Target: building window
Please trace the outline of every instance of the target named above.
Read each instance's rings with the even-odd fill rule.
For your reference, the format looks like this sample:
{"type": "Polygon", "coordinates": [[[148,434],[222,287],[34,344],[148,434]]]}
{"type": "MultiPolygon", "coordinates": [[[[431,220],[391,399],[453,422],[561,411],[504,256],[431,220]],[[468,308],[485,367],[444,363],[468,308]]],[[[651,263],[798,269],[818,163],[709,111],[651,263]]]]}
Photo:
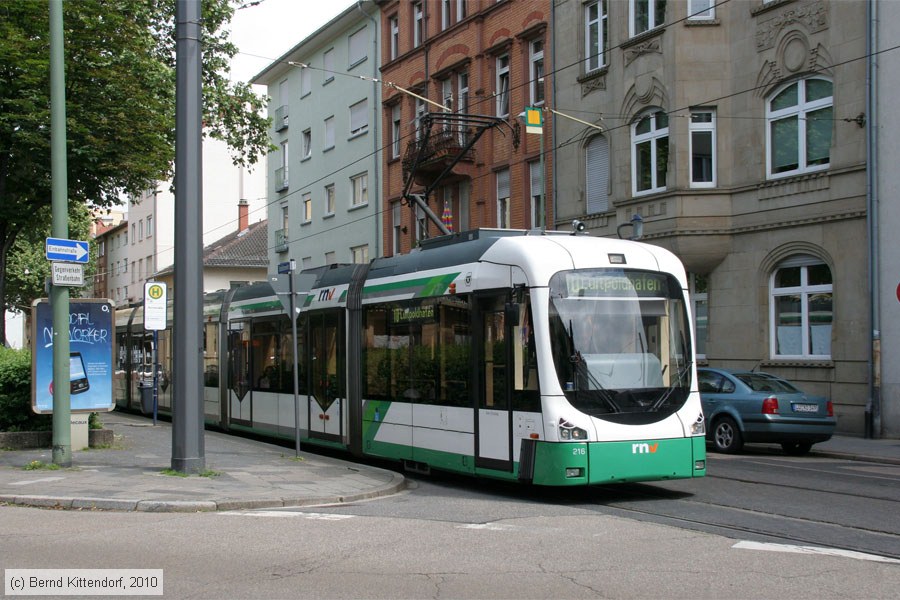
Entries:
{"type": "Polygon", "coordinates": [[[391,132],[391,157],[395,159],[400,157],[401,137],[401,106],[399,102],[391,108],[391,121],[392,125],[391,132]]]}
{"type": "Polygon", "coordinates": [[[630,0],[630,33],[632,37],[660,26],[664,23],[665,19],[666,0],[630,0]]]}
{"type": "Polygon", "coordinates": [[[350,68],[362,62],[367,58],[366,51],[367,41],[366,28],[364,28],[350,35],[348,39],[349,49],[348,55],[350,68]]]}
{"type": "Polygon", "coordinates": [[[608,23],[607,0],[599,0],[585,6],[585,73],[601,68],[607,64],[608,41],[608,23]]]}
{"type": "Polygon", "coordinates": [[[609,209],[608,193],[609,187],[609,145],[606,136],[598,135],[590,139],[585,149],[585,158],[586,162],[585,177],[586,203],[586,214],[606,213],[609,209]]]}
{"type": "Polygon", "coordinates": [[[716,1],[712,0],[688,0],[688,20],[711,20],[715,18],[715,7],[716,1]]]}
{"type": "Polygon", "coordinates": [[[308,223],[312,221],[312,200],[311,193],[305,193],[302,198],[303,214],[303,222],[308,223]]]}
{"type": "Polygon", "coordinates": [[[399,56],[399,20],[397,15],[389,17],[390,41],[390,59],[393,60],[399,56]]]}
{"type": "Polygon", "coordinates": [[[352,191],[351,208],[365,205],[368,203],[367,184],[367,173],[362,173],[351,178],[352,191]]]}
{"type": "Polygon", "coordinates": [[[302,156],[301,160],[304,160],[310,158],[312,153],[312,142],[311,129],[307,129],[302,132],[302,156]]]}
{"type": "Polygon", "coordinates": [[[326,265],[331,265],[336,263],[336,255],[334,251],[330,251],[325,253],[325,261],[326,265]]]}
{"type": "Polygon", "coordinates": [[[286,190],[289,186],[289,171],[288,167],[289,157],[289,145],[287,140],[281,141],[280,166],[276,168],[275,177],[275,183],[276,191],[281,191],[286,190]]]}
{"type": "Polygon", "coordinates": [[[152,237],[153,233],[153,215],[148,215],[147,218],[146,236],[149,237],[147,238],[152,237]]]}
{"type": "Polygon", "coordinates": [[[140,219],[138,225],[138,240],[141,241],[144,239],[144,223],[143,219],[140,219]]]}
{"type": "Polygon", "coordinates": [[[693,304],[694,329],[695,345],[696,353],[698,358],[703,359],[706,357],[706,347],[708,336],[708,276],[699,274],[691,273],[689,276],[689,281],[690,297],[693,304]]]}
{"type": "Polygon", "coordinates": [[[413,46],[418,47],[421,45],[424,39],[424,23],[423,6],[422,2],[417,2],[413,4],[413,46]]]}
{"type": "Polygon", "coordinates": [[[335,132],[334,117],[330,116],[324,120],[324,129],[325,133],[324,138],[324,150],[332,149],[335,145],[335,132]]]}
{"type": "Polygon", "coordinates": [[[325,186],[324,190],[325,192],[325,215],[333,215],[335,212],[335,189],[334,184],[330,184],[325,186]]]}
{"type": "Polygon", "coordinates": [[[772,358],[797,358],[830,359],[833,315],[833,296],[831,268],[813,256],[799,255],[790,258],[778,265],[770,279],[770,337],[772,358]]]}
{"type": "Polygon", "coordinates": [[[510,77],[509,68],[510,62],[508,53],[496,58],[496,116],[501,117],[507,117],[509,114],[509,91],[510,77]]]}
{"type": "Polygon", "coordinates": [[[832,82],[819,78],[811,78],[792,83],[778,91],[767,103],[767,145],[768,149],[767,174],[772,178],[826,169],[830,161],[830,149],[832,137],[833,113],[832,82]]]}
{"type": "Polygon", "coordinates": [[[132,222],[131,229],[131,235],[132,243],[133,245],[136,241],[136,224],[132,222]]]}
{"type": "Polygon", "coordinates": [[[352,247],[350,248],[352,263],[357,264],[366,264],[369,262],[368,251],[368,245],[362,245],[360,246],[352,247]]]}
{"type": "Polygon", "coordinates": [[[426,113],[425,101],[419,98],[414,98],[415,106],[415,114],[414,125],[415,139],[420,140],[424,132],[422,130],[422,120],[426,113]]]}
{"type": "Polygon", "coordinates": [[[502,228],[510,228],[510,174],[509,169],[504,169],[496,172],[497,215],[497,227],[502,228]]]}
{"type": "Polygon", "coordinates": [[[99,241],[98,250],[98,256],[102,257],[103,256],[105,255],[105,243],[104,239],[99,241]]]}
{"type": "Polygon", "coordinates": [[[666,183],[668,156],[668,117],[663,111],[657,111],[641,117],[632,127],[632,164],[633,194],[636,195],[662,191],[666,189],[666,183]]]}
{"type": "Polygon", "coordinates": [[[400,254],[401,250],[401,237],[402,231],[401,204],[398,202],[394,202],[391,209],[392,221],[392,254],[395,255],[400,254]]]}
{"type": "Polygon", "coordinates": [[[456,0],[456,21],[459,22],[466,18],[467,14],[466,9],[466,0],[456,0]]]}
{"type": "Polygon", "coordinates": [[[530,43],[530,98],[532,106],[544,103],[544,61],[543,40],[535,40],[530,43]]]}
{"type": "Polygon", "coordinates": [[[145,278],[149,278],[153,275],[154,271],[153,264],[153,255],[148,255],[145,260],[146,275],[145,278]]]}
{"type": "Polygon", "coordinates": [[[323,85],[324,85],[330,82],[334,79],[334,49],[329,49],[323,53],[323,85]]]}
{"type": "Polygon", "coordinates": [[[416,204],[415,214],[416,220],[416,225],[415,229],[417,242],[427,239],[428,235],[427,226],[427,217],[425,212],[420,205],[416,204]]]}
{"type": "Polygon", "coordinates": [[[452,22],[451,17],[451,4],[452,0],[441,0],[441,31],[445,30],[450,27],[452,22]]]}
{"type": "Polygon", "coordinates": [[[282,205],[281,210],[282,215],[281,222],[284,239],[286,241],[288,240],[289,222],[289,209],[288,205],[282,205]]]}
{"type": "MultiPolygon", "coordinates": [[[[467,114],[469,109],[468,105],[469,83],[468,73],[463,72],[457,75],[458,102],[457,103],[456,112],[460,114],[467,114]]],[[[466,131],[464,127],[460,127],[459,135],[460,137],[460,144],[465,145],[467,141],[466,136],[466,131]]]]}
{"type": "Polygon", "coordinates": [[[539,227],[543,225],[543,186],[541,168],[541,161],[532,161],[528,163],[529,168],[531,197],[531,227],[539,227]]]}
{"type": "Polygon", "coordinates": [[[690,167],[691,187],[698,188],[705,188],[716,187],[716,159],[715,155],[716,141],[716,123],[714,110],[696,110],[691,112],[691,118],[689,126],[690,132],[690,144],[691,160],[690,167]]]}
{"type": "Polygon", "coordinates": [[[368,122],[367,99],[365,99],[350,106],[350,135],[352,136],[364,133],[368,128],[368,122]]]}
{"type": "Polygon", "coordinates": [[[306,67],[301,67],[300,76],[300,98],[304,97],[311,93],[311,76],[312,70],[306,67]]]}

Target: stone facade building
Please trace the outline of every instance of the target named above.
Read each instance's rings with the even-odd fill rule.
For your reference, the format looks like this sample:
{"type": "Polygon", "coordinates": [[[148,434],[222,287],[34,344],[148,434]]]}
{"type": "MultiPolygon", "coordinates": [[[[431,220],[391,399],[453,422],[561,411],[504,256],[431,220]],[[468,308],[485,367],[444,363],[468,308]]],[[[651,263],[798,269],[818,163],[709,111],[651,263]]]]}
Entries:
{"type": "Polygon", "coordinates": [[[840,433],[863,434],[869,418],[871,346],[867,266],[866,89],[866,3],[822,0],[751,0],[718,4],[707,0],[668,1],[554,0],[554,107],[603,126],[602,133],[574,122],[557,120],[554,143],[556,222],[561,228],[575,219],[583,220],[592,235],[613,236],[636,215],[643,217],[643,241],[667,247],[682,259],[690,275],[700,361],[716,366],[765,369],[833,400],[840,433]]]}

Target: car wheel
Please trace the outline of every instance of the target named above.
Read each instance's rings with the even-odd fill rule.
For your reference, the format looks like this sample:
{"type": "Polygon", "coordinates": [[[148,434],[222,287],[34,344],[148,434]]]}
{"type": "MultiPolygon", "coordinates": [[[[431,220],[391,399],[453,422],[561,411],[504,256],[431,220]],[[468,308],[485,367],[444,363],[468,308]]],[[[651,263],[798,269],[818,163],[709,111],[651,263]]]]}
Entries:
{"type": "Polygon", "coordinates": [[[793,456],[801,456],[807,454],[810,450],[813,444],[809,442],[785,442],[780,445],[785,453],[785,454],[793,456]]]}
{"type": "Polygon", "coordinates": [[[713,428],[713,441],[715,449],[720,452],[732,454],[740,451],[743,445],[743,441],[742,436],[735,421],[731,417],[723,416],[717,420],[713,428]]]}

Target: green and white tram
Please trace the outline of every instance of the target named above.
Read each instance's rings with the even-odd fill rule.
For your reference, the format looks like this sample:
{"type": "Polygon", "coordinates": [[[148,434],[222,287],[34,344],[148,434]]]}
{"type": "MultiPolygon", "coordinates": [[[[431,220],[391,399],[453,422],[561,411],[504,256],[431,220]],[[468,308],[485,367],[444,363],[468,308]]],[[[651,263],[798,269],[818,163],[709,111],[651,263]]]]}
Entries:
{"type": "Polygon", "coordinates": [[[641,243],[560,233],[481,229],[428,240],[410,254],[372,260],[371,264],[324,267],[297,275],[298,304],[296,363],[287,300],[265,283],[232,290],[209,305],[206,324],[207,370],[206,413],[209,421],[227,429],[246,430],[291,439],[295,436],[293,370],[298,368],[301,438],[304,443],[339,447],[357,455],[394,459],[419,472],[436,469],[549,486],[566,486],[697,477],[705,476],[705,429],[696,382],[686,277],[679,260],[665,249],[641,243]]]}

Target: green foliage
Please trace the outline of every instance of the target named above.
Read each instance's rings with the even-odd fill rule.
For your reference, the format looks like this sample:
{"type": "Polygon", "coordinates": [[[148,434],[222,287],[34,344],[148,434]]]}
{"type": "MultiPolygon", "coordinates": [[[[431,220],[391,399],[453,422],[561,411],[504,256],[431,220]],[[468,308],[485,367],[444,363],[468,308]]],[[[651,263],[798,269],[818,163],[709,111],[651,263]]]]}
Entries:
{"type": "Polygon", "coordinates": [[[45,463],[39,460],[34,460],[27,464],[23,469],[26,470],[58,470],[61,468],[60,465],[52,463],[45,463]]]}
{"type": "Polygon", "coordinates": [[[44,431],[52,429],[52,415],[37,415],[32,412],[31,405],[31,356],[29,351],[12,349],[0,346],[0,431],[44,431]]]}
{"type": "MultiPolygon", "coordinates": [[[[171,177],[175,150],[175,0],[81,0],[62,3],[65,57],[67,197],[71,207],[107,207],[118,204],[123,194],[138,194],[171,177]]],[[[31,263],[35,249],[13,248],[18,236],[42,232],[49,222],[45,210],[51,204],[49,10],[47,0],[17,0],[0,3],[0,222],[0,298],[3,306],[22,305],[44,281],[37,269],[17,282],[14,297],[6,297],[8,258],[15,254],[20,263],[31,263]]],[[[228,0],[205,0],[202,4],[203,116],[206,134],[229,143],[234,164],[252,165],[271,148],[267,135],[268,118],[261,115],[265,100],[255,95],[247,84],[229,81],[226,69],[237,50],[228,40],[227,28],[234,11],[228,0]]],[[[5,339],[5,321],[0,323],[0,343],[5,339]]]]}

